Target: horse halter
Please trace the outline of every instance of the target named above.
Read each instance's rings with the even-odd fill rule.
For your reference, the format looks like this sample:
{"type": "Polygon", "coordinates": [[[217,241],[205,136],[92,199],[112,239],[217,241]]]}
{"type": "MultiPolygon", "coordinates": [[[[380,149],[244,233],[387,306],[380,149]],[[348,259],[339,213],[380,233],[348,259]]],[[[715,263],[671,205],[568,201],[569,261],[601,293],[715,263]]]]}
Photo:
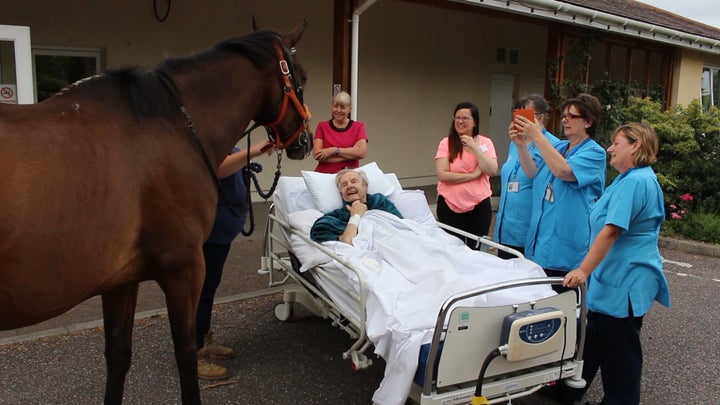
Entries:
{"type": "MultiPolygon", "coordinates": [[[[275,47],[278,55],[279,65],[283,81],[283,99],[281,109],[276,120],[271,123],[264,125],[268,133],[269,141],[278,149],[285,149],[294,142],[302,134],[306,134],[311,115],[307,106],[303,104],[301,88],[295,80],[292,69],[292,59],[290,64],[285,57],[283,47],[276,43],[275,47]],[[285,118],[289,101],[291,101],[302,120],[301,124],[290,137],[283,142],[281,139],[278,124],[285,118]],[[300,93],[299,98],[297,93],[300,93]]],[[[291,57],[294,53],[294,49],[290,51],[291,57]]]]}

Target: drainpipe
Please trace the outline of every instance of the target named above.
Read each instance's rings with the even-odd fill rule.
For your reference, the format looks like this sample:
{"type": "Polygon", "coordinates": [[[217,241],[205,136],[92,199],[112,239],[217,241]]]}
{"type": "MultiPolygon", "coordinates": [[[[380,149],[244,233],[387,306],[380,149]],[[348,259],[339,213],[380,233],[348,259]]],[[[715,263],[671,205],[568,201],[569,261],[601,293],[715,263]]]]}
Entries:
{"type": "Polygon", "coordinates": [[[352,15],[351,24],[352,22],[351,31],[352,38],[351,49],[351,96],[352,104],[351,117],[353,120],[357,120],[358,88],[358,75],[359,33],[359,19],[360,15],[379,0],[367,0],[356,8],[352,15]]]}

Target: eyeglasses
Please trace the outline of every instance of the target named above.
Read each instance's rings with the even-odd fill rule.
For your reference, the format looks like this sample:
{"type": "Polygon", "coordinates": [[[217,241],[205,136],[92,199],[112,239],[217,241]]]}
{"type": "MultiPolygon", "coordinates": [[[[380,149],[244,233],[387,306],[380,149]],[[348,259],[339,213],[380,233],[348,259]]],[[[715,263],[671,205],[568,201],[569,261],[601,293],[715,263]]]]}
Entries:
{"type": "Polygon", "coordinates": [[[453,117],[453,120],[457,122],[464,122],[472,120],[473,118],[469,116],[459,116],[457,117],[453,117]]]}
{"type": "Polygon", "coordinates": [[[564,114],[560,115],[560,119],[563,120],[569,120],[573,119],[582,118],[582,115],[580,115],[569,113],[564,114]]]}

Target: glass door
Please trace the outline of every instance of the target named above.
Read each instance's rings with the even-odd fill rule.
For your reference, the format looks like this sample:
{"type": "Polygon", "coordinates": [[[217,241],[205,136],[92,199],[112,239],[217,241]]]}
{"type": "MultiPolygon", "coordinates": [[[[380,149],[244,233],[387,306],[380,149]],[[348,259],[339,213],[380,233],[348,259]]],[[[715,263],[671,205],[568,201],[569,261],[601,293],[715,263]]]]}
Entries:
{"type": "Polygon", "coordinates": [[[30,40],[30,27],[19,26],[0,25],[0,104],[31,104],[35,102],[35,95],[33,81],[32,64],[30,40]]]}

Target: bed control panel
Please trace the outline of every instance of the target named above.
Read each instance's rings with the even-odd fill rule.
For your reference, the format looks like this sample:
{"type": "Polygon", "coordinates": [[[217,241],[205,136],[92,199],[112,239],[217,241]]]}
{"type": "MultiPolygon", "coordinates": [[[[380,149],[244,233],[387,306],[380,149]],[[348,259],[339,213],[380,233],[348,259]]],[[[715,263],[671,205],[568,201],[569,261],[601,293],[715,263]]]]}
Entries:
{"type": "Polygon", "coordinates": [[[563,348],[565,337],[562,332],[566,321],[565,316],[561,310],[550,307],[527,310],[506,316],[503,321],[500,346],[507,345],[506,352],[502,354],[509,361],[520,361],[552,353],[563,348]]]}

